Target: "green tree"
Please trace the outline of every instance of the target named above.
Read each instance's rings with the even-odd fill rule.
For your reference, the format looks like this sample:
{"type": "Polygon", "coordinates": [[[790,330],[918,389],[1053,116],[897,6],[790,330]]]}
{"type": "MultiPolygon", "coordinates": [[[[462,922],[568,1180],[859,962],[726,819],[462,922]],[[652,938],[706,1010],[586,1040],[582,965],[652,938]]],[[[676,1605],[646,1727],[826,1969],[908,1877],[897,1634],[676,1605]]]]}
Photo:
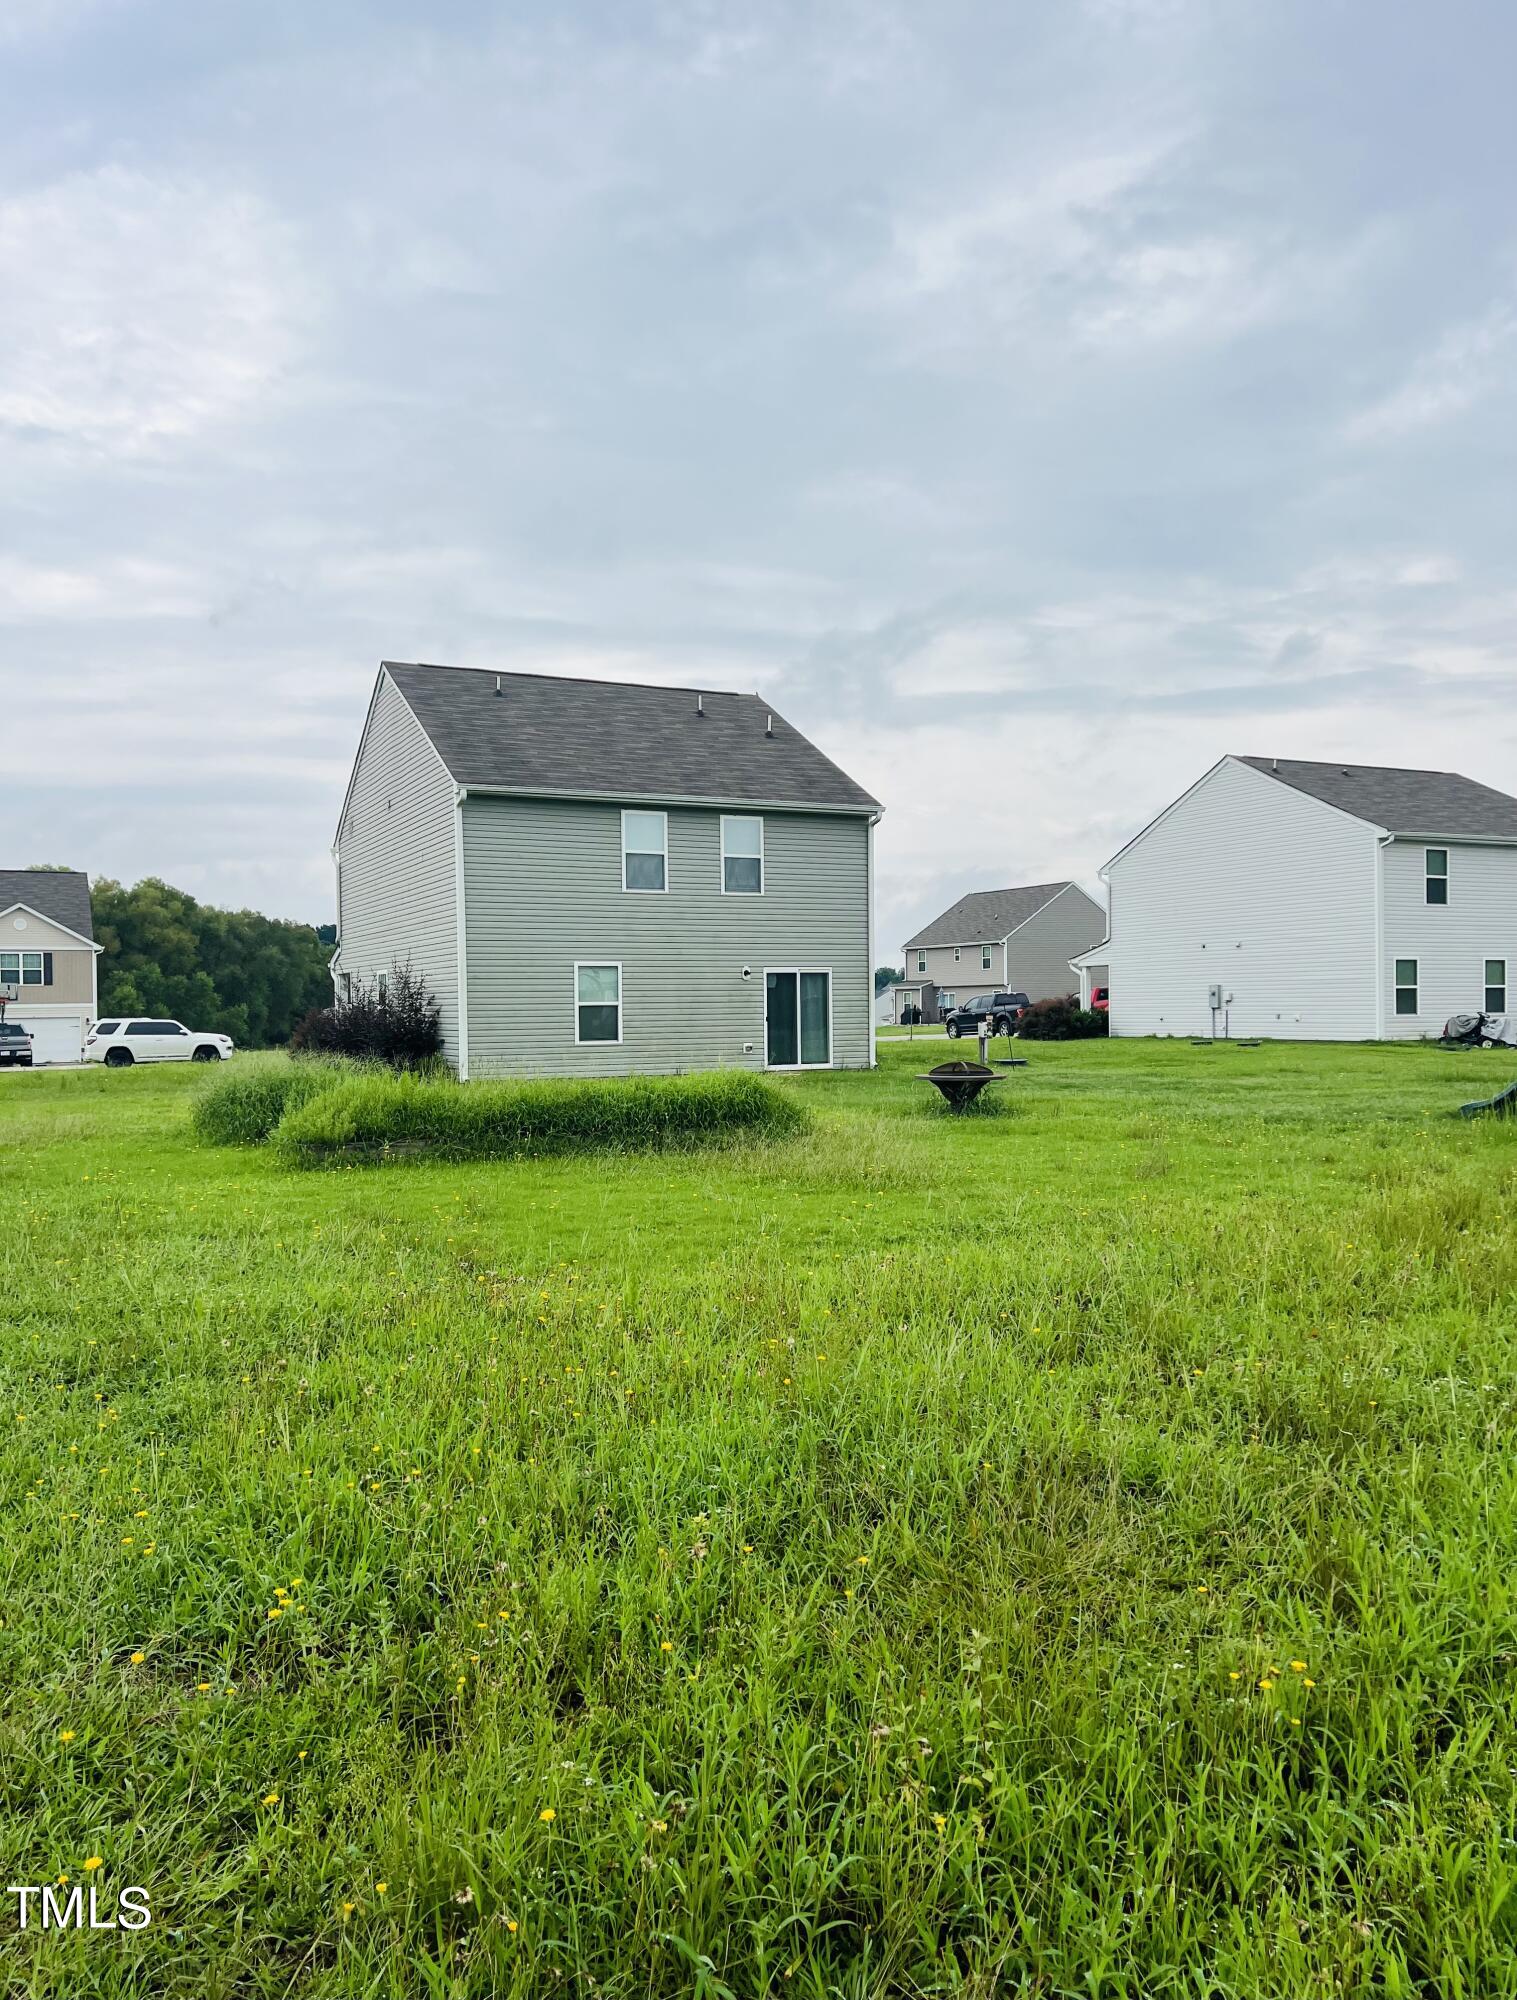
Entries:
{"type": "Polygon", "coordinates": [[[194,1028],[226,1033],[244,1047],[285,1043],[299,1018],[331,1000],[330,945],[323,943],[315,927],[246,910],[230,911],[207,906],[156,878],[148,878],[129,888],[105,878],[93,884],[92,900],[97,941],[104,947],[100,968],[100,1004],[103,1015],[136,1013],[176,1017],[194,1028]]]}
{"type": "Polygon", "coordinates": [[[877,996],[893,984],[899,983],[905,978],[901,969],[891,966],[879,966],[874,971],[874,991],[877,996]]]}

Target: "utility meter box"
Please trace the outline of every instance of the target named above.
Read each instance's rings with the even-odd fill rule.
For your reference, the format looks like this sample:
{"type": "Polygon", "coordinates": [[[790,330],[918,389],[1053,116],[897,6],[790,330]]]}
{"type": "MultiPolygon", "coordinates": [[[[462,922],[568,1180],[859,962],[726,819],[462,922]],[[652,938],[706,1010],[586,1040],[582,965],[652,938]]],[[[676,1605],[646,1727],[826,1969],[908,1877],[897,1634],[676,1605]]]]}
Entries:
{"type": "Polygon", "coordinates": [[[1223,986],[1219,983],[1210,985],[1208,992],[1208,1004],[1212,1011],[1220,1010],[1223,1005],[1223,986]]]}

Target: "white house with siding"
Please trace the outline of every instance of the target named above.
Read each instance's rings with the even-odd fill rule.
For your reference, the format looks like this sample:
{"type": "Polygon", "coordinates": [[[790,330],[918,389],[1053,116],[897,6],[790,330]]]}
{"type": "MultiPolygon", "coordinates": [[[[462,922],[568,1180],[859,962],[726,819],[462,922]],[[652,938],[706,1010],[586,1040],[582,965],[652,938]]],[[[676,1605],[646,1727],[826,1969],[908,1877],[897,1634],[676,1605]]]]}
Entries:
{"type": "Polygon", "coordinates": [[[1433,1037],[1455,1011],[1507,1012],[1517,973],[1517,799],[1454,773],[1228,755],[1129,842],[1101,871],[1108,886],[1109,936],[1072,960],[1086,997],[1096,967],[1109,968],[1111,1032],[1123,1035],[1210,1035],[1344,1040],[1433,1037]]]}
{"type": "Polygon", "coordinates": [[[332,969],[339,992],[409,962],[439,1001],[446,1058],[465,1076],[546,1074],[592,1076],[729,1066],[812,1070],[874,1063],[873,831],[882,807],[757,695],[387,662],[378,673],[335,840],[339,942],[332,969]]]}

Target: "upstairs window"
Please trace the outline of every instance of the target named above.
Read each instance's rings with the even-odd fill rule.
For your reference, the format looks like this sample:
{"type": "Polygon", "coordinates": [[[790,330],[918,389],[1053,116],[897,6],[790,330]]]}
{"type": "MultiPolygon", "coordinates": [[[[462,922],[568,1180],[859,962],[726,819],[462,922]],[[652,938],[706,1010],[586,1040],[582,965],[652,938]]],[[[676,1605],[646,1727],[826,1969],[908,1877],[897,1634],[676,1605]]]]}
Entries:
{"type": "Polygon", "coordinates": [[[52,983],[51,970],[52,954],[38,951],[21,952],[0,952],[0,984],[12,985],[39,986],[52,983]]]}
{"type": "Polygon", "coordinates": [[[927,970],[927,963],[926,952],[920,949],[917,954],[917,973],[921,975],[925,974],[927,970]]]}
{"type": "Polygon", "coordinates": [[[763,820],[759,817],[722,815],[721,822],[723,892],[727,894],[762,894],[764,886],[764,859],[763,820]]]}
{"type": "Polygon", "coordinates": [[[622,815],[623,885],[627,892],[663,893],[667,887],[667,815],[664,811],[624,810],[622,815]]]}
{"type": "Polygon", "coordinates": [[[621,1006],[620,983],[621,968],[619,963],[575,963],[576,1016],[575,1037],[578,1044],[601,1043],[619,1044],[621,1040],[621,1006]]]}
{"type": "Polygon", "coordinates": [[[1395,963],[1395,1011],[1397,1015],[1416,1015],[1418,1011],[1418,962],[1414,959],[1398,959],[1395,963]]]}
{"type": "Polygon", "coordinates": [[[1428,847],[1425,851],[1425,900],[1428,905],[1446,905],[1448,901],[1448,850],[1428,847]]]}
{"type": "Polygon", "coordinates": [[[1506,963],[1505,959],[1487,959],[1484,963],[1484,1012],[1496,1014],[1505,1014],[1507,1005],[1507,986],[1506,963]]]}
{"type": "Polygon", "coordinates": [[[981,971],[988,971],[992,969],[992,948],[988,943],[981,947],[981,971]]]}
{"type": "Polygon", "coordinates": [[[960,962],[961,955],[961,951],[960,947],[956,946],[954,948],[954,959],[955,963],[960,962]]]}

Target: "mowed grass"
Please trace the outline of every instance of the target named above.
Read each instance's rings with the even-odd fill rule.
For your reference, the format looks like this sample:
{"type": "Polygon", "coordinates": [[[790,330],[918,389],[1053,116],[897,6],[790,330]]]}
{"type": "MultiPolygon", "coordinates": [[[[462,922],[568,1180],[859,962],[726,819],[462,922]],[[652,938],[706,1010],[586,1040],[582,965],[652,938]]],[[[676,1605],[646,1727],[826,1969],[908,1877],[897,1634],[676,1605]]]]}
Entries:
{"type": "Polygon", "coordinates": [[[712,1152],[289,1172],[267,1153],[197,1146],[188,1119],[202,1076],[184,1070],[0,1078],[0,1515],[0,1862],[6,1883],[145,1884],[154,1922],[136,1935],[22,1933],[0,1902],[0,1966],[8,1995],[668,1995],[1515,1995],[1517,1127],[1446,1115],[1509,1077],[1501,1057],[1429,1049],[1038,1045],[986,1117],[943,1116],[908,1044],[884,1048],[882,1072],[788,1083],[814,1115],[802,1137],[712,1152]]]}

